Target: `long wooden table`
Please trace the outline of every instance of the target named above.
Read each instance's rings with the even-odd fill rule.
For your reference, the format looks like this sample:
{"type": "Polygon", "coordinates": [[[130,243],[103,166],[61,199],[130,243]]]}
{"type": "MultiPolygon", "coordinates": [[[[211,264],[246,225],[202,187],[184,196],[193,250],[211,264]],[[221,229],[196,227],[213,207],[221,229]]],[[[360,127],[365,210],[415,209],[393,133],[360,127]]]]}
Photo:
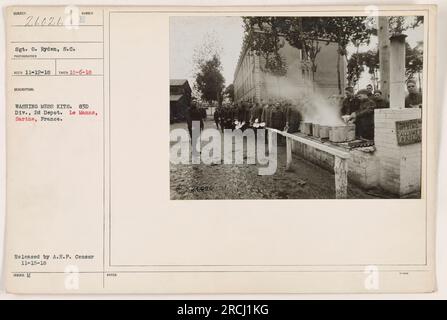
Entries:
{"type": "Polygon", "coordinates": [[[290,168],[292,161],[292,141],[297,141],[319,150],[325,152],[334,156],[334,165],[335,181],[336,199],[347,199],[348,173],[348,165],[347,161],[350,157],[350,153],[346,151],[340,150],[310,139],[296,135],[270,128],[266,128],[268,132],[268,138],[269,150],[271,150],[272,142],[272,134],[278,134],[286,137],[286,150],[287,156],[286,169],[290,168]]]}

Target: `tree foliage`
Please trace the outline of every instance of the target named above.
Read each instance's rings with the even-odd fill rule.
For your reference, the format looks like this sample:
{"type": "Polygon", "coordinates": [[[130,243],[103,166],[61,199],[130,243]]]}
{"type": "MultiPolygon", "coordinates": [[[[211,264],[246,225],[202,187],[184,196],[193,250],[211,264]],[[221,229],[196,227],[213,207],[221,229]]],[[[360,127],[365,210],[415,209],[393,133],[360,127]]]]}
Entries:
{"type": "Polygon", "coordinates": [[[378,74],[379,66],[379,52],[374,50],[370,50],[366,52],[359,52],[355,53],[349,58],[347,68],[347,79],[350,86],[355,86],[360,78],[361,74],[365,71],[365,67],[367,68],[370,75],[374,82],[374,86],[377,87],[378,74]]]}
{"type": "Polygon", "coordinates": [[[325,18],[325,29],[329,39],[330,40],[338,44],[338,48],[340,56],[347,56],[347,47],[351,42],[356,46],[365,43],[369,43],[370,37],[372,33],[372,30],[367,22],[368,17],[356,16],[352,16],[350,17],[331,17],[325,18]]]}
{"type": "Polygon", "coordinates": [[[195,47],[192,58],[192,65],[193,69],[192,71],[194,75],[198,73],[201,67],[206,61],[210,60],[215,56],[220,56],[221,52],[223,52],[223,48],[216,33],[209,32],[205,34],[203,39],[199,46],[195,47]]]}
{"type": "Polygon", "coordinates": [[[380,62],[379,51],[377,50],[370,50],[364,53],[364,63],[365,65],[368,69],[368,73],[369,73],[374,84],[374,88],[377,89],[379,85],[378,86],[379,74],[380,62]]]}
{"type": "Polygon", "coordinates": [[[368,17],[354,16],[349,17],[330,17],[326,18],[325,28],[329,39],[338,44],[338,50],[339,56],[337,60],[338,89],[340,94],[342,94],[340,64],[340,56],[345,58],[347,62],[347,46],[351,43],[358,47],[359,46],[364,43],[369,43],[373,30],[369,26],[368,17]]]}
{"type": "Polygon", "coordinates": [[[422,16],[407,17],[405,16],[393,16],[389,18],[389,23],[390,33],[393,34],[401,34],[405,32],[406,30],[415,28],[424,23],[424,17],[422,16]]]}
{"type": "Polygon", "coordinates": [[[326,18],[315,17],[243,17],[245,31],[244,46],[248,46],[254,53],[264,58],[265,64],[262,66],[265,71],[278,75],[285,75],[287,71],[287,66],[284,58],[280,55],[279,50],[284,47],[284,39],[292,46],[303,51],[303,59],[310,62],[310,70],[314,75],[317,69],[316,59],[318,54],[321,50],[321,41],[325,38],[324,19],[326,18]]]}
{"type": "Polygon", "coordinates": [[[216,53],[212,58],[208,60],[204,60],[200,61],[198,67],[197,65],[198,71],[195,77],[195,89],[200,93],[200,97],[203,101],[210,102],[215,101],[220,102],[222,99],[222,92],[224,88],[224,83],[225,81],[221,71],[222,69],[220,58],[216,53]]]}
{"type": "MultiPolygon", "coordinates": [[[[268,71],[276,74],[283,75],[287,72],[287,66],[279,51],[284,45],[283,39],[287,41],[290,45],[303,51],[303,59],[309,61],[313,78],[317,70],[317,57],[324,42],[328,43],[332,41],[338,44],[338,54],[347,57],[347,47],[350,42],[358,45],[369,41],[372,31],[366,22],[370,18],[364,17],[244,17],[245,35],[244,44],[258,55],[264,57],[266,62],[264,68],[268,71]]],[[[337,64],[338,82],[341,93],[341,87],[340,62],[338,58],[337,64]]]]}
{"type": "MultiPolygon", "coordinates": [[[[281,57],[279,50],[284,47],[284,39],[292,46],[303,51],[303,67],[309,65],[314,79],[317,68],[317,57],[321,49],[322,44],[332,42],[337,44],[338,57],[336,62],[339,92],[342,93],[341,59],[345,59],[348,66],[348,81],[352,84],[358,80],[362,71],[367,67],[373,79],[378,79],[379,57],[377,51],[353,54],[348,61],[347,47],[351,44],[358,48],[363,44],[369,44],[372,35],[378,35],[375,26],[375,17],[351,16],[349,17],[243,17],[245,31],[244,44],[244,50],[246,46],[256,54],[264,58],[265,63],[263,67],[265,71],[278,75],[285,75],[287,71],[286,61],[281,57]]],[[[423,16],[409,17],[398,16],[389,18],[390,34],[401,33],[411,28],[415,28],[423,23],[423,16]]],[[[412,75],[418,72],[419,64],[418,55],[413,50],[409,56],[413,57],[409,71],[412,75]]]]}
{"type": "Polygon", "coordinates": [[[413,78],[414,78],[415,75],[419,75],[423,70],[423,43],[421,42],[417,44],[414,48],[411,48],[407,41],[406,46],[406,74],[407,80],[413,78]]]}
{"type": "Polygon", "coordinates": [[[365,68],[363,61],[363,54],[361,53],[354,53],[350,58],[348,61],[347,68],[347,76],[348,84],[351,86],[355,86],[358,82],[362,73],[364,72],[365,68]]]}
{"type": "Polygon", "coordinates": [[[282,17],[243,17],[244,29],[245,36],[244,37],[243,51],[247,45],[250,50],[259,56],[264,58],[265,62],[263,68],[268,72],[278,75],[285,75],[287,71],[287,67],[285,61],[278,51],[284,46],[284,42],[280,36],[280,32],[285,19],[282,17]]]}
{"type": "MultiPolygon", "coordinates": [[[[378,51],[370,50],[366,52],[359,52],[352,54],[348,61],[347,70],[347,78],[349,85],[354,86],[356,85],[361,75],[367,68],[369,73],[374,80],[377,80],[378,76],[378,71],[380,66],[379,55],[378,51]]],[[[422,42],[417,44],[413,49],[406,41],[406,76],[407,80],[413,78],[418,75],[423,71],[423,49],[422,42]]]]}
{"type": "Polygon", "coordinates": [[[235,85],[231,84],[229,85],[225,88],[224,95],[232,102],[234,102],[234,86],[235,85]]]}
{"type": "Polygon", "coordinates": [[[311,66],[312,78],[314,80],[317,69],[317,57],[321,50],[322,45],[321,42],[326,38],[325,19],[320,17],[308,17],[304,18],[298,17],[285,17],[284,21],[281,25],[281,33],[291,46],[302,50],[303,54],[303,59],[309,61],[311,66]]]}

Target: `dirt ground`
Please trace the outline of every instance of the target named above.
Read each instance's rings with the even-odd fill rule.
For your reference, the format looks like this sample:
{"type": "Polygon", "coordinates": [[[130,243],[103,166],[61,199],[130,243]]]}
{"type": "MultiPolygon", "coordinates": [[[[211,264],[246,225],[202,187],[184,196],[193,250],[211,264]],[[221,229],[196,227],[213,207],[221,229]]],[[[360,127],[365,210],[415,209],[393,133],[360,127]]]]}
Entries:
{"type": "MultiPolygon", "coordinates": [[[[254,165],[245,164],[239,165],[216,164],[212,165],[200,164],[195,165],[175,164],[170,164],[170,177],[171,199],[283,199],[335,199],[335,181],[332,173],[314,164],[295,155],[293,156],[292,170],[286,171],[286,151],[284,146],[278,146],[278,161],[276,174],[269,176],[258,175],[258,164],[254,165]]],[[[348,190],[348,197],[354,199],[379,198],[381,195],[374,195],[350,183],[348,190]]],[[[186,128],[186,123],[171,124],[171,129],[178,128],[186,128]]],[[[215,127],[213,120],[206,120],[205,128],[215,127]]]]}

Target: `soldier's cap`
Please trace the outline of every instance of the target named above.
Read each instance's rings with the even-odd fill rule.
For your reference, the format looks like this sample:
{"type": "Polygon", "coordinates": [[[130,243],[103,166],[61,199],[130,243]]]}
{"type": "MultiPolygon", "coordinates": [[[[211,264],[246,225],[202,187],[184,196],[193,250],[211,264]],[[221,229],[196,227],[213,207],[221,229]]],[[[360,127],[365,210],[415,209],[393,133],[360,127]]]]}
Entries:
{"type": "Polygon", "coordinates": [[[413,79],[409,79],[407,82],[407,86],[408,84],[412,84],[416,85],[416,81],[413,79]]]}
{"type": "Polygon", "coordinates": [[[351,86],[349,86],[345,88],[345,91],[349,91],[353,92],[354,90],[355,89],[351,86]]]}
{"type": "Polygon", "coordinates": [[[378,93],[382,95],[382,91],[380,90],[375,90],[374,93],[378,93]]]}

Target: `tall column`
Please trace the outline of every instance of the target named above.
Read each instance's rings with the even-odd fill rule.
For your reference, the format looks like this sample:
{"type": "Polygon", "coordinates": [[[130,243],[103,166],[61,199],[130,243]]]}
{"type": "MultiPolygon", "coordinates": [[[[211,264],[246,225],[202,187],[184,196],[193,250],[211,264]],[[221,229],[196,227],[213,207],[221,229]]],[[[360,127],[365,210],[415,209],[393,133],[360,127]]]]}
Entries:
{"type": "Polygon", "coordinates": [[[260,65],[259,56],[254,53],[254,79],[255,95],[256,101],[260,103],[261,101],[261,82],[260,65]]]}
{"type": "MultiPolygon", "coordinates": [[[[421,109],[405,108],[405,35],[393,35],[390,39],[390,109],[376,109],[374,122],[375,128],[375,141],[376,155],[379,161],[380,170],[379,179],[379,184],[381,188],[391,193],[402,196],[420,191],[421,183],[421,166],[422,146],[418,139],[413,139],[405,143],[399,142],[397,135],[403,132],[397,132],[397,127],[396,122],[411,123],[412,120],[421,119],[422,114],[421,109]]],[[[411,127],[399,130],[413,130],[411,127]]]]}
{"type": "Polygon", "coordinates": [[[378,19],[378,37],[379,43],[380,77],[380,88],[382,92],[384,97],[388,99],[390,98],[390,50],[389,27],[389,18],[385,16],[380,16],[378,19]]]}
{"type": "Polygon", "coordinates": [[[398,34],[390,37],[390,109],[404,109],[405,105],[405,94],[406,96],[405,87],[405,39],[407,36],[403,34],[398,34]]]}

